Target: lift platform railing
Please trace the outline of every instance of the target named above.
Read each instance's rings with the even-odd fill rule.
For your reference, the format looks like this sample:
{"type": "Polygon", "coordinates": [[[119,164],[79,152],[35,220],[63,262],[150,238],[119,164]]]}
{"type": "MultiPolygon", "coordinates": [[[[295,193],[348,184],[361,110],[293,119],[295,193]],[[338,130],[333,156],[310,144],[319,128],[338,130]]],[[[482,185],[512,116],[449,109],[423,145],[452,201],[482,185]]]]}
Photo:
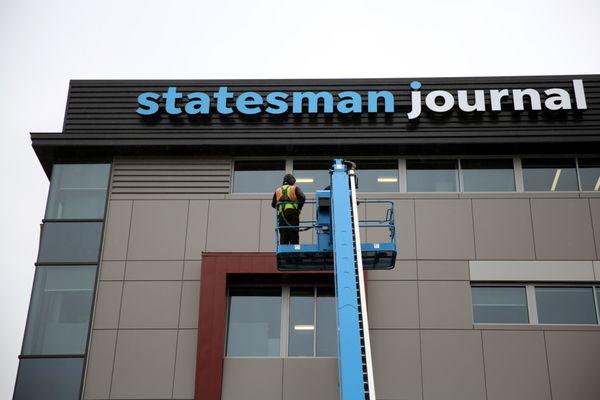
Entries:
{"type": "MultiPolygon", "coordinates": [[[[385,204],[389,206],[385,212],[385,217],[376,219],[371,219],[359,220],[359,227],[364,228],[387,229],[389,236],[389,243],[396,244],[396,233],[394,207],[393,201],[383,200],[361,200],[357,204],[385,204]]],[[[316,219],[310,219],[300,220],[300,225],[295,226],[285,225],[280,225],[278,215],[277,206],[288,204],[297,204],[292,202],[277,202],[275,210],[275,246],[280,245],[280,231],[286,229],[298,229],[302,232],[313,229],[317,232],[326,231],[330,229],[330,225],[319,224],[316,219]]],[[[304,205],[315,205],[317,201],[306,201],[304,205]]]]}
{"type": "MultiPolygon", "coordinates": [[[[302,219],[299,225],[290,226],[279,222],[277,208],[275,212],[275,246],[277,254],[277,269],[290,271],[309,270],[333,270],[333,245],[331,233],[331,219],[327,205],[320,205],[324,208],[319,208],[318,201],[307,201],[305,205],[314,205],[314,219],[302,219]],[[315,234],[312,239],[302,236],[299,244],[281,244],[281,233],[287,229],[296,229],[302,232],[313,230],[315,234]]],[[[368,230],[369,234],[378,232],[374,237],[382,238],[378,241],[363,242],[360,247],[362,254],[364,268],[368,270],[373,269],[392,269],[395,263],[396,253],[396,231],[394,209],[394,202],[386,200],[362,200],[359,204],[382,206],[387,206],[381,213],[381,218],[371,218],[359,221],[359,228],[368,230]]],[[[294,204],[291,202],[280,202],[279,205],[294,204]]],[[[328,195],[321,192],[321,196],[328,195]]]]}

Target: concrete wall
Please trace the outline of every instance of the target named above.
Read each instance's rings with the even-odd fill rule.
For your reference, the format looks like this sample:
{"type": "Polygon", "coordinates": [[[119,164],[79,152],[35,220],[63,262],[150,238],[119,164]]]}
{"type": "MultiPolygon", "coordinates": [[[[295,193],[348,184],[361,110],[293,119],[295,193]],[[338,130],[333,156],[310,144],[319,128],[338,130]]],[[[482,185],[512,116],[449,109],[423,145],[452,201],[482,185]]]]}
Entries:
{"type": "MultiPolygon", "coordinates": [[[[368,273],[369,309],[377,391],[379,400],[465,400],[528,399],[576,400],[598,399],[600,391],[600,327],[498,326],[473,326],[472,319],[469,260],[535,261],[591,261],[600,259],[600,197],[578,193],[440,194],[421,195],[404,193],[373,197],[395,199],[398,231],[398,260],[395,270],[368,273]]],[[[195,367],[201,251],[273,251],[273,216],[269,195],[241,195],[180,190],[124,193],[121,188],[110,196],[84,399],[193,399],[195,367]]],[[[334,359],[239,359],[225,359],[222,399],[337,399],[337,367],[334,359]]],[[[374,229],[366,231],[366,241],[376,241],[382,235],[374,229]]],[[[363,210],[367,217],[378,216],[379,209],[373,205],[363,210]]],[[[161,169],[153,161],[147,161],[155,169],[161,169]]]]}

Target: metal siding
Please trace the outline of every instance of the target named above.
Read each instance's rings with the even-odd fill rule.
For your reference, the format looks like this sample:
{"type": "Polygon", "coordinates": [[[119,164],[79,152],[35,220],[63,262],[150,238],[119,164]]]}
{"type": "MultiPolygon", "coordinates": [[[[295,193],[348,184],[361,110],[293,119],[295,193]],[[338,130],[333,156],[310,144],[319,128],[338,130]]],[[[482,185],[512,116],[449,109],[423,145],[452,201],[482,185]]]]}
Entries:
{"type": "Polygon", "coordinates": [[[161,193],[182,194],[200,193],[205,194],[226,194],[230,192],[231,169],[231,161],[227,159],[175,159],[171,158],[167,160],[155,159],[125,160],[117,160],[114,164],[114,175],[112,189],[112,194],[157,194],[161,193]]]}
{"type": "MultiPolygon", "coordinates": [[[[422,92],[437,90],[455,90],[531,88],[541,90],[553,87],[572,88],[572,79],[581,78],[584,82],[588,107],[586,111],[542,112],[515,112],[508,109],[500,113],[488,111],[471,115],[456,110],[440,115],[425,111],[417,121],[409,121],[406,116],[410,106],[410,94],[409,83],[414,79],[306,80],[205,81],[201,80],[148,81],[71,81],[64,127],[64,133],[87,134],[103,133],[120,134],[146,133],[151,134],[168,134],[170,139],[184,133],[187,138],[232,140],[242,138],[259,140],[293,135],[302,131],[303,138],[312,139],[367,137],[371,140],[380,138],[475,137],[494,135],[508,136],[523,135],[561,135],[566,130],[579,135],[597,135],[600,125],[600,75],[580,75],[575,76],[460,78],[418,78],[423,84],[422,92]],[[363,107],[366,111],[366,95],[368,90],[390,90],[395,96],[396,113],[392,114],[370,114],[366,112],[356,115],[312,114],[272,116],[265,113],[254,116],[246,116],[235,113],[223,117],[216,113],[213,100],[211,116],[191,117],[186,115],[170,116],[163,112],[155,116],[143,117],[136,113],[138,94],[147,91],[162,93],[170,86],[176,86],[182,94],[197,91],[212,93],[220,86],[227,86],[231,92],[255,91],[263,95],[272,91],[329,91],[335,94],[344,90],[355,90],[363,96],[363,107]]],[[[291,96],[286,100],[291,107],[291,96]]]]}

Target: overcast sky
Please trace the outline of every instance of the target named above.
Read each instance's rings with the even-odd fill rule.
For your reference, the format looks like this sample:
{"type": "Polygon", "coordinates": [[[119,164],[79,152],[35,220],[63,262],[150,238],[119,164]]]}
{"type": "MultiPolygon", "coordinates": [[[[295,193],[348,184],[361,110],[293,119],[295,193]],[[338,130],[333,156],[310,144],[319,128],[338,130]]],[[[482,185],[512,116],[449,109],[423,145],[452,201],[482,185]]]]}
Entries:
{"type": "Polygon", "coordinates": [[[309,0],[202,1],[110,0],[97,1],[45,0],[0,0],[0,387],[0,399],[9,399],[12,393],[31,288],[39,236],[39,227],[45,206],[48,182],[30,146],[29,132],[61,132],[69,79],[232,78],[275,78],[406,77],[569,74],[600,73],[600,0],[483,0],[345,1],[309,0]]]}

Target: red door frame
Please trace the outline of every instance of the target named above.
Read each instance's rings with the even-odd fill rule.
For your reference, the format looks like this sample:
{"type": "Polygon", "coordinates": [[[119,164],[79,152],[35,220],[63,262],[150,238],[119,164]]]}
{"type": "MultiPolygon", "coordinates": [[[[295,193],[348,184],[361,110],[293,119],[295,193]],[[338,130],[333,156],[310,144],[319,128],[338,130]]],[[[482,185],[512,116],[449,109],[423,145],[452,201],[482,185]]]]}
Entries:
{"type": "Polygon", "coordinates": [[[272,282],[274,277],[281,282],[297,282],[306,278],[313,279],[323,278],[323,274],[332,275],[332,272],[281,272],[277,270],[275,253],[211,253],[202,254],[200,290],[200,300],[197,345],[195,394],[195,400],[221,400],[226,320],[227,284],[228,278],[234,278],[236,274],[262,275],[263,278],[267,278],[266,274],[270,275],[268,280],[272,282]]]}

